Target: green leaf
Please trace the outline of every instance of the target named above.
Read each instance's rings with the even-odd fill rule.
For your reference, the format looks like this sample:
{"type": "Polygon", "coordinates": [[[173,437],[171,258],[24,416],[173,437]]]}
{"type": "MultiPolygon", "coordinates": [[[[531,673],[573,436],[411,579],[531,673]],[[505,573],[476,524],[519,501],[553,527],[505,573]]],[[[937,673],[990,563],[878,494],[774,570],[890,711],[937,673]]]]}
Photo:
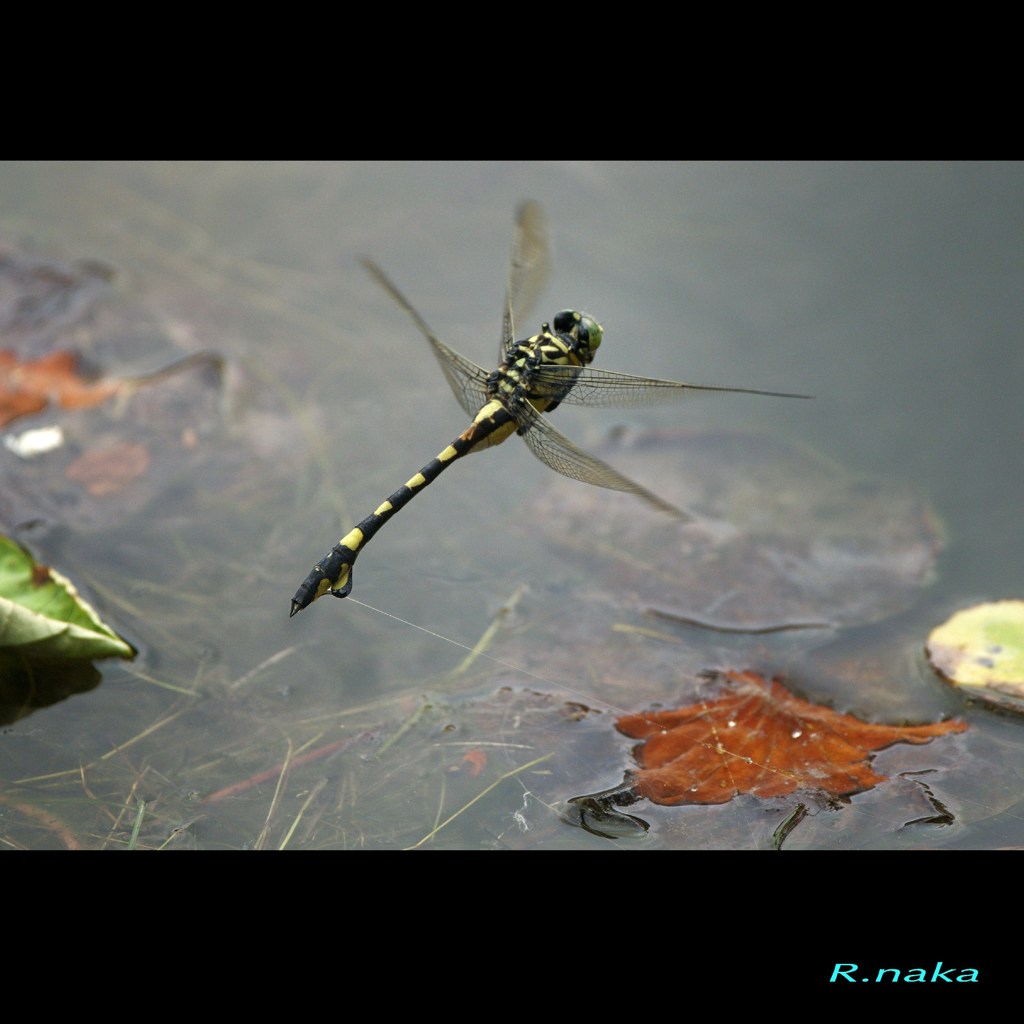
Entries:
{"type": "Polygon", "coordinates": [[[0,651],[15,651],[29,658],[51,660],[96,659],[116,656],[129,659],[135,656],[136,650],[101,621],[94,609],[79,595],[72,582],[53,569],[35,562],[27,551],[11,539],[0,535],[0,651]]]}
{"type": "Polygon", "coordinates": [[[974,699],[984,700],[1020,712],[1024,711],[1024,600],[1004,600],[979,605],[959,611],[943,624],[932,631],[927,641],[926,652],[930,663],[944,677],[974,699]]]}

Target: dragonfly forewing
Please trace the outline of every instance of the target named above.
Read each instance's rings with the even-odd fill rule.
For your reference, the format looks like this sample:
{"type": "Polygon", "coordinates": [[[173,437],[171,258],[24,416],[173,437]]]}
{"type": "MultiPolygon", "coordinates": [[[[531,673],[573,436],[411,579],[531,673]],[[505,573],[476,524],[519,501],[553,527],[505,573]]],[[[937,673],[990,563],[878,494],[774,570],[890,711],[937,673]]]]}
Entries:
{"type": "Polygon", "coordinates": [[[368,271],[406,313],[430,343],[452,392],[465,412],[471,416],[475,415],[487,400],[486,385],[488,371],[462,355],[440,340],[423,318],[381,268],[368,258],[364,258],[362,262],[368,271]]]}
{"type": "Polygon", "coordinates": [[[514,228],[500,342],[498,355],[500,361],[515,339],[515,325],[524,323],[532,311],[547,279],[550,260],[550,251],[545,220],[541,207],[534,201],[525,201],[518,208],[514,228]]]}
{"type": "Polygon", "coordinates": [[[685,392],[732,392],[788,398],[810,398],[806,395],[733,386],[706,385],[643,377],[591,367],[575,367],[552,365],[539,367],[532,376],[533,385],[539,390],[557,394],[562,388],[561,403],[594,407],[626,407],[643,405],[679,397],[685,392]]]}

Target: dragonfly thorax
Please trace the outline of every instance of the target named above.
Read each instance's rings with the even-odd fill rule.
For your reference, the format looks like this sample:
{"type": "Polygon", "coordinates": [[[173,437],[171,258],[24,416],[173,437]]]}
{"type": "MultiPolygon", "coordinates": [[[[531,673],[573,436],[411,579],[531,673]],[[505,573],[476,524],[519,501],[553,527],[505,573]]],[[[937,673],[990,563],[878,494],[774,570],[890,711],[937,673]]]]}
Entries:
{"type": "Polygon", "coordinates": [[[591,362],[603,336],[603,329],[595,319],[578,311],[566,310],[555,315],[553,325],[544,322],[540,333],[522,341],[511,344],[499,368],[488,376],[486,383],[487,398],[496,399],[510,409],[528,400],[538,411],[552,411],[574,386],[576,375],[570,370],[553,376],[550,367],[582,368],[591,362]]]}

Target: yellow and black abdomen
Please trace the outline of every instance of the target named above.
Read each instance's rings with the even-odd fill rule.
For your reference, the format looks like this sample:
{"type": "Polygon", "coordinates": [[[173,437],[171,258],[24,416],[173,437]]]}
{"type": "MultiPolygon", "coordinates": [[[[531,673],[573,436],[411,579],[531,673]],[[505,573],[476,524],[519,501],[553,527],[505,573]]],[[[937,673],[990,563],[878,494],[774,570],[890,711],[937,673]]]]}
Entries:
{"type": "Polygon", "coordinates": [[[324,559],[315,565],[293,596],[291,614],[293,615],[327,593],[340,598],[348,596],[352,589],[352,569],[359,552],[388,521],[457,459],[501,442],[515,432],[517,425],[512,415],[499,400],[494,399],[482,407],[469,427],[464,432],[397,490],[335,545],[324,559]]]}
{"type": "Polygon", "coordinates": [[[353,565],[359,553],[378,531],[418,493],[460,457],[498,445],[514,433],[527,431],[532,421],[524,405],[538,412],[554,410],[576,381],[570,370],[564,377],[540,379],[539,368],[550,366],[580,367],[590,362],[601,335],[600,325],[581,314],[567,310],[556,317],[554,333],[546,323],[540,333],[527,340],[510,345],[499,368],[486,378],[487,401],[479,410],[468,428],[337,543],[323,560],[316,564],[293,596],[291,612],[292,616],[326,593],[342,598],[351,593],[353,565]]]}

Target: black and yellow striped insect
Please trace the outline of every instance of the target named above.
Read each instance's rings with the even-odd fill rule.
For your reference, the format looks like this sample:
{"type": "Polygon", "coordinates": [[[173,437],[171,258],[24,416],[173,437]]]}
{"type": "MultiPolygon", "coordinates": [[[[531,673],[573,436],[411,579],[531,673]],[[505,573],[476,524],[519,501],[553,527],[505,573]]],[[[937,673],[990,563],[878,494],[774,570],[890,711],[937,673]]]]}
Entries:
{"type": "Polygon", "coordinates": [[[515,341],[515,323],[531,308],[547,274],[548,248],[542,211],[534,201],[521,204],[516,219],[502,324],[499,367],[490,373],[444,344],[381,269],[368,259],[363,264],[428,339],[457,400],[473,421],[468,428],[336,544],[308,575],[292,599],[291,616],[327,593],[343,599],[352,591],[354,561],[375,533],[457,459],[500,443],[516,432],[542,462],[565,476],[598,486],[633,493],[654,507],[687,522],[691,517],[583,450],[555,429],[545,415],[562,404],[622,406],[644,403],[690,390],[742,392],[783,397],[808,397],[739,387],[700,385],[636,376],[589,367],[604,334],[601,325],[589,314],[571,310],[560,311],[540,332],[523,341],[515,341]]]}

